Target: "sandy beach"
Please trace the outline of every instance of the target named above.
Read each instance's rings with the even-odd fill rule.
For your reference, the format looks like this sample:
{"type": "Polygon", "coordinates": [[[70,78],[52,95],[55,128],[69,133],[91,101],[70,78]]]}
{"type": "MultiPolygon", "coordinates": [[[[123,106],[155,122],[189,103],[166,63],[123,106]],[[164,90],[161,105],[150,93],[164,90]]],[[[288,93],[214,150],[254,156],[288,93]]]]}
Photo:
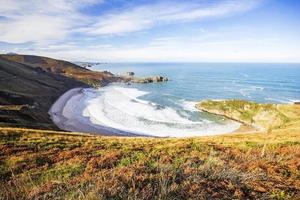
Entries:
{"type": "MultiPolygon", "coordinates": [[[[100,130],[97,130],[92,127],[86,125],[77,120],[74,121],[72,118],[66,118],[64,114],[66,112],[68,112],[65,108],[66,105],[71,98],[75,97],[79,98],[83,95],[82,90],[84,90],[84,88],[75,88],[68,91],[61,96],[52,106],[49,111],[50,116],[53,121],[60,129],[70,131],[93,132],[97,132],[100,130]]],[[[112,134],[107,134],[103,133],[103,135],[110,135],[112,134]]]]}
{"type": "MultiPolygon", "coordinates": [[[[78,116],[75,118],[70,114],[71,110],[65,105],[69,104],[73,104],[77,106],[73,107],[72,108],[73,112],[75,110],[79,111],[83,108],[79,108],[76,103],[73,103],[73,101],[79,102],[85,96],[84,92],[85,88],[79,88],[75,88],[68,91],[61,96],[51,107],[48,113],[49,113],[50,117],[57,126],[61,129],[66,131],[77,132],[81,132],[92,133],[100,135],[113,136],[143,136],[124,132],[120,132],[111,128],[108,128],[100,125],[88,123],[82,123],[88,120],[81,114],[83,113],[78,113],[78,116]]],[[[85,106],[82,103],[81,106],[85,106]]]]}
{"type": "MultiPolygon", "coordinates": [[[[60,129],[68,131],[93,133],[103,135],[127,136],[174,137],[188,137],[226,134],[234,132],[237,130],[242,130],[238,124],[234,125],[230,128],[224,126],[224,130],[221,126],[217,127],[210,127],[214,132],[203,132],[208,130],[208,127],[198,127],[199,134],[185,134],[175,130],[176,135],[165,135],[159,133],[164,131],[162,130],[155,129],[152,136],[151,127],[147,126],[143,128],[149,129],[150,134],[148,133],[139,132],[133,124],[132,127],[123,127],[118,124],[114,124],[110,121],[108,121],[107,117],[100,112],[104,108],[99,108],[99,106],[105,106],[100,102],[92,103],[93,106],[89,106],[94,99],[93,95],[100,95],[92,90],[85,88],[74,88],[65,93],[53,104],[48,113],[53,121],[60,129]],[[88,101],[89,105],[86,105],[88,101]]],[[[134,103],[144,107],[138,107],[138,108],[133,115],[137,115],[141,114],[139,110],[150,110],[151,118],[154,114],[155,119],[158,120],[158,117],[166,115],[168,120],[180,120],[171,115],[175,113],[163,113],[159,110],[151,110],[147,102],[141,101],[140,103],[138,99],[129,99],[128,101],[121,103],[123,107],[122,106],[121,112],[125,109],[128,112],[124,106],[129,104],[129,109],[133,109],[134,104],[132,106],[129,102],[134,103]]],[[[120,103],[122,97],[118,97],[116,100],[120,103]]],[[[177,123],[190,123],[190,121],[178,122],[177,123]]],[[[126,94],[134,91],[128,90],[126,94]]],[[[111,98],[108,103],[112,104],[111,98]]],[[[122,113],[116,113],[118,115],[122,115],[122,113]]],[[[144,115],[149,115],[149,113],[144,113],[144,115]]],[[[134,96],[133,93],[128,96],[134,96]]],[[[104,88],[109,90],[112,88],[104,88]]],[[[111,109],[109,112],[113,112],[111,109]]]]}
{"type": "MultiPolygon", "coordinates": [[[[84,88],[75,88],[68,91],[61,96],[59,98],[51,107],[48,113],[49,113],[50,117],[53,121],[60,129],[70,131],[74,131],[75,127],[71,126],[70,119],[67,119],[63,114],[66,103],[74,96],[80,96],[84,88]],[[65,123],[69,122],[68,123],[68,124],[65,123]]],[[[87,128],[86,126],[84,129],[87,128]]]]}

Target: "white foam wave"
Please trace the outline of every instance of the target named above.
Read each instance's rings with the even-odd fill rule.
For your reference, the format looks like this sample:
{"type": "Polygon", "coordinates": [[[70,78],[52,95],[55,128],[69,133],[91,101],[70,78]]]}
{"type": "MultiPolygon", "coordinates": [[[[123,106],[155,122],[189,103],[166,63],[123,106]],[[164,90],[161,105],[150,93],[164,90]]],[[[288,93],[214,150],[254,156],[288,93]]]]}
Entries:
{"type": "MultiPolygon", "coordinates": [[[[193,121],[184,116],[180,115],[176,109],[170,107],[158,105],[152,102],[140,99],[144,95],[149,93],[133,88],[127,88],[113,85],[96,90],[88,89],[84,90],[80,94],[72,96],[65,105],[62,114],[67,119],[64,123],[64,126],[69,130],[76,131],[83,131],[84,127],[88,127],[88,130],[92,130],[104,128],[110,128],[121,132],[162,137],[181,137],[207,135],[218,134],[230,132],[238,128],[239,124],[235,122],[219,123],[205,119],[200,118],[196,121],[193,121]],[[76,123],[80,124],[84,124],[84,126],[79,127],[79,130],[76,129],[76,123]]],[[[197,110],[194,108],[195,102],[183,101],[183,108],[192,111],[197,110]]]]}
{"type": "Polygon", "coordinates": [[[293,103],[300,102],[300,99],[288,99],[289,103],[293,103]]]}
{"type": "Polygon", "coordinates": [[[245,88],[239,89],[240,94],[245,97],[250,97],[252,93],[259,92],[264,90],[264,87],[258,86],[250,86],[245,88]]]}
{"type": "Polygon", "coordinates": [[[279,103],[289,103],[291,102],[285,99],[279,98],[275,98],[267,97],[269,98],[265,98],[265,100],[274,102],[279,103]]]}
{"type": "Polygon", "coordinates": [[[188,111],[195,112],[200,111],[198,110],[197,110],[195,106],[198,102],[194,101],[192,101],[182,100],[181,102],[180,100],[183,109],[188,111]]]}
{"type": "Polygon", "coordinates": [[[268,97],[270,98],[265,98],[265,100],[273,101],[277,103],[294,104],[296,102],[300,102],[300,100],[295,99],[281,98],[274,98],[268,97]]]}

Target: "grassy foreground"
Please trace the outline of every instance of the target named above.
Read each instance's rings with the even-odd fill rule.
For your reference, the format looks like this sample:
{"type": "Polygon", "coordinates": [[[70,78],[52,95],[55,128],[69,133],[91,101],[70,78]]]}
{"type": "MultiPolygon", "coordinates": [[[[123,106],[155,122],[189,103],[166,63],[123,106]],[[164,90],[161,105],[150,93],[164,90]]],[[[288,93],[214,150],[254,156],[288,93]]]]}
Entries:
{"type": "Polygon", "coordinates": [[[300,199],[300,128],[289,128],[253,134],[233,134],[222,136],[180,139],[136,138],[106,137],[49,131],[43,131],[26,129],[2,128],[0,132],[0,199],[158,199],[300,199]]]}

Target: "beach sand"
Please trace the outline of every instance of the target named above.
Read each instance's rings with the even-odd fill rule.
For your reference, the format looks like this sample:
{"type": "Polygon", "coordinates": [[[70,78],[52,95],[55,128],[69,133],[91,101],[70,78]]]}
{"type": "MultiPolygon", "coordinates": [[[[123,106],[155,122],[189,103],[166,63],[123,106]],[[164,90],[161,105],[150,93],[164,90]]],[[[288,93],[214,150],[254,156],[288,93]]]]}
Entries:
{"type": "MultiPolygon", "coordinates": [[[[83,123],[86,119],[84,116],[78,115],[80,116],[79,120],[74,118],[66,118],[66,114],[67,116],[69,112],[66,107],[66,104],[71,102],[69,101],[77,101],[83,98],[85,94],[84,94],[83,90],[86,88],[75,88],[70,90],[65,93],[53,104],[48,113],[49,113],[50,117],[55,124],[62,130],[73,132],[82,132],[108,136],[144,136],[142,135],[137,135],[129,133],[125,133],[123,132],[121,133],[116,130],[95,124],[94,125],[83,123]]],[[[75,107],[74,107],[73,109],[80,109],[75,107]]]]}
{"type": "MultiPolygon", "coordinates": [[[[49,113],[50,117],[57,126],[59,128],[66,131],[77,132],[81,132],[92,133],[100,135],[115,136],[144,136],[142,135],[138,135],[130,133],[122,132],[118,130],[96,124],[90,123],[85,123],[89,118],[84,116],[82,112],[83,108],[78,106],[79,105],[83,106],[85,105],[76,103],[85,97],[85,91],[84,93],[85,88],[75,88],[70,90],[65,93],[53,104],[48,113],[49,113]],[[74,118],[74,110],[78,112],[74,118]],[[70,106],[70,104],[75,106],[70,106]],[[69,104],[68,106],[65,105],[69,104]]],[[[234,131],[223,134],[234,133],[244,133],[256,131],[251,127],[242,125],[234,131]]],[[[149,137],[149,135],[146,136],[149,137]]]]}
{"type": "MultiPolygon", "coordinates": [[[[52,120],[60,129],[70,131],[76,131],[72,129],[78,128],[77,127],[73,127],[69,125],[73,123],[70,122],[71,119],[68,119],[64,116],[63,111],[64,113],[65,106],[70,99],[76,95],[83,95],[81,91],[85,88],[75,88],[68,91],[61,96],[60,96],[58,100],[53,104],[48,113],[49,113],[50,117],[52,120]],[[66,124],[68,121],[68,125],[66,124]]],[[[83,127],[83,129],[87,128],[88,127],[83,127]]]]}

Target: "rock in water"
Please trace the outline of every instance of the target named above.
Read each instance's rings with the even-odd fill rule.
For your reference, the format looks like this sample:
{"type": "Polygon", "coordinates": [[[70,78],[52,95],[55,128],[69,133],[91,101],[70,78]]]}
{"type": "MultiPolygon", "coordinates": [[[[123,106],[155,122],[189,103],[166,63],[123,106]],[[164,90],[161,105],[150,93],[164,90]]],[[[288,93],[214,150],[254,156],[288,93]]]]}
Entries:
{"type": "Polygon", "coordinates": [[[139,78],[135,78],[131,79],[131,82],[136,83],[151,83],[164,82],[168,81],[168,78],[167,77],[159,76],[154,76],[152,77],[147,77],[139,78]]]}
{"type": "Polygon", "coordinates": [[[134,76],[136,74],[133,72],[126,72],[126,76],[134,76]]]}

